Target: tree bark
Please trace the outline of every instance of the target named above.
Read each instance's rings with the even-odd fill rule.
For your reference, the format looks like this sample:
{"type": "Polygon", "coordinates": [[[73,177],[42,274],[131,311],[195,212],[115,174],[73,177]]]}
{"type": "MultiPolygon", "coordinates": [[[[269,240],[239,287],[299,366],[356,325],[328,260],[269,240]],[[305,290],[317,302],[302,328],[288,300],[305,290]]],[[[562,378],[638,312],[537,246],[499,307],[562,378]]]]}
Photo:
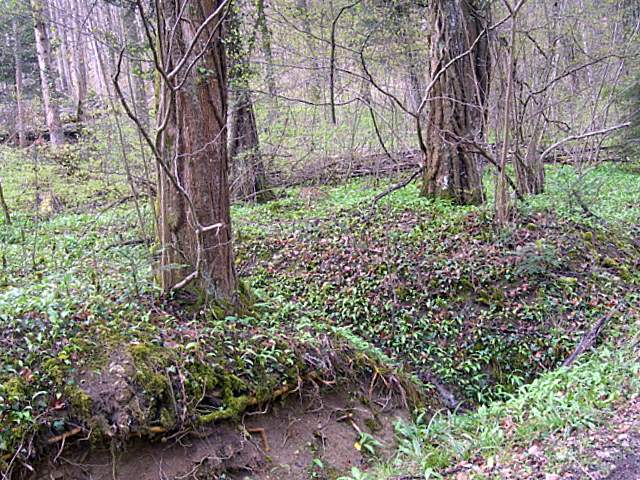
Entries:
{"type": "Polygon", "coordinates": [[[45,112],[47,126],[48,126],[51,144],[60,145],[64,143],[64,137],[60,118],[59,105],[60,96],[56,88],[56,82],[54,76],[54,72],[51,65],[51,57],[49,37],[44,17],[44,5],[41,0],[30,0],[32,9],[37,54],[40,73],[42,94],[45,112]]]}
{"type": "Polygon", "coordinates": [[[160,276],[163,288],[170,291],[193,281],[198,290],[217,300],[233,300],[236,287],[236,277],[232,253],[229,192],[227,174],[227,75],[225,53],[219,24],[220,15],[205,26],[202,34],[195,40],[197,29],[223,4],[223,0],[191,0],[180,21],[176,21],[181,3],[176,0],[161,0],[162,21],[159,30],[165,72],[178,72],[171,78],[163,77],[160,87],[158,122],[167,126],[158,133],[157,148],[162,160],[159,185],[160,211],[159,227],[162,250],[160,276]],[[197,48],[188,48],[194,41],[197,48]],[[194,68],[187,70],[194,60],[194,68]],[[174,36],[171,30],[177,25],[174,36]]]}
{"type": "Polygon", "coordinates": [[[232,7],[227,16],[226,42],[229,61],[229,84],[235,100],[232,107],[229,122],[229,157],[231,162],[232,178],[231,193],[237,198],[252,201],[266,201],[273,198],[267,189],[266,172],[260,150],[259,139],[254,110],[253,100],[249,88],[250,67],[249,60],[259,24],[249,39],[245,41],[241,21],[241,11],[237,5],[232,7]]]}
{"type": "Polygon", "coordinates": [[[265,62],[265,79],[268,91],[274,102],[277,98],[277,86],[275,80],[273,61],[273,56],[271,44],[271,32],[268,26],[266,14],[264,0],[256,0],[257,20],[257,24],[260,35],[260,44],[261,52],[265,62]]]}
{"type": "Polygon", "coordinates": [[[55,58],[58,72],[58,90],[66,94],[70,94],[72,85],[71,74],[71,69],[69,61],[69,52],[66,29],[64,23],[61,13],[62,9],[57,0],[47,0],[48,9],[49,11],[48,16],[51,20],[52,27],[50,31],[55,47],[52,52],[52,56],[55,58]]]}
{"type": "Polygon", "coordinates": [[[479,169],[480,159],[471,145],[481,140],[484,135],[490,64],[487,35],[482,31],[487,22],[488,12],[482,12],[474,0],[435,0],[432,9],[430,46],[432,79],[436,79],[428,95],[425,143],[426,151],[422,194],[429,197],[447,198],[458,204],[480,204],[483,200],[482,178],[479,169]],[[452,60],[462,56],[441,74],[441,70],[452,60]]]}
{"type": "Polygon", "coordinates": [[[24,120],[23,101],[22,97],[23,93],[23,84],[21,48],[20,33],[18,27],[17,19],[14,17],[12,21],[12,27],[14,39],[14,52],[15,73],[16,107],[17,111],[16,120],[16,129],[18,146],[22,147],[26,146],[26,141],[24,125],[24,120]]]}
{"type": "Polygon", "coordinates": [[[544,118],[541,113],[534,121],[535,122],[525,154],[524,159],[517,159],[514,163],[518,191],[523,195],[536,195],[544,192],[545,180],[545,174],[544,163],[538,151],[541,139],[544,132],[544,118]]]}

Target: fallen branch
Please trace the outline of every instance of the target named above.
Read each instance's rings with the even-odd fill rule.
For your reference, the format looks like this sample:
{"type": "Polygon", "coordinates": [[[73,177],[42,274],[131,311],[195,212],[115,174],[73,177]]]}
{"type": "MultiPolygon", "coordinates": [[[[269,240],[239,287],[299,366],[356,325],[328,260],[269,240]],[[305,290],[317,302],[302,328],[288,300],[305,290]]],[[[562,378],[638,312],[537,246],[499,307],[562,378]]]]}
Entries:
{"type": "Polygon", "coordinates": [[[376,195],[373,200],[373,205],[376,205],[381,199],[390,194],[407,186],[424,171],[424,167],[422,167],[417,170],[408,178],[390,187],[384,191],[376,195]]]}
{"type": "Polygon", "coordinates": [[[582,134],[569,136],[555,143],[546,149],[541,155],[541,159],[542,161],[554,150],[560,146],[568,142],[588,138],[593,136],[604,135],[620,129],[627,128],[631,125],[631,122],[627,122],[599,130],[588,132],[582,134]]]}
{"type": "Polygon", "coordinates": [[[618,310],[614,309],[608,313],[596,322],[594,326],[585,334],[574,351],[562,364],[562,366],[569,367],[573,364],[578,357],[595,345],[597,339],[607,323],[618,310]]]}

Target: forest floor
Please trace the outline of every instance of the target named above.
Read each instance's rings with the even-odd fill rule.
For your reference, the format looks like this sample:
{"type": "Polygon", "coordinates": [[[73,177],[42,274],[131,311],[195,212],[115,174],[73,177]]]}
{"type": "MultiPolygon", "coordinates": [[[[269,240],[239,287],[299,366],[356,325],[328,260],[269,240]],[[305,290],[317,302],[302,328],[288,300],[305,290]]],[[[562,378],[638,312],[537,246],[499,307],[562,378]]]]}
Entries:
{"type": "MultiPolygon", "coordinates": [[[[113,467],[110,455],[141,437],[165,448],[188,439],[198,444],[199,459],[171,451],[184,461],[167,465],[157,451],[134,450],[133,460],[154,457],[160,472],[174,479],[192,472],[237,478],[252,472],[253,478],[270,478],[275,464],[287,465],[289,478],[400,478],[404,475],[509,478],[507,471],[536,478],[572,472],[551,468],[558,460],[536,461],[544,449],[573,451],[572,441],[583,442],[587,459],[590,432],[618,408],[633,412],[638,389],[635,341],[640,293],[640,173],[631,165],[605,165],[579,172],[569,166],[549,166],[547,193],[522,204],[509,229],[494,229],[489,207],[459,207],[420,198],[414,184],[372,205],[372,198],[392,180],[358,179],[343,185],[289,189],[267,204],[233,206],[238,269],[247,310],[230,315],[216,306],[189,307],[178,298],[163,298],[154,286],[151,268],[158,248],[145,240],[152,237],[151,202],[141,198],[136,207],[122,175],[102,172],[109,165],[89,151],[33,159],[4,148],[0,154],[5,192],[14,221],[0,230],[2,269],[0,273],[0,462],[4,471],[26,471],[46,458],[58,466],[89,445],[109,447],[100,461],[113,467]],[[600,347],[568,369],[558,367],[588,330],[606,316],[607,320],[600,347]],[[248,444],[262,459],[244,457],[246,448],[226,452],[199,440],[227,427],[210,428],[224,420],[243,421],[230,431],[227,444],[248,444]],[[258,426],[253,414],[273,408],[258,426]],[[301,457],[287,457],[285,446],[301,457]],[[212,457],[236,459],[215,463],[212,457]],[[304,406],[288,404],[298,397],[304,406]]],[[[119,472],[140,476],[140,470],[120,458],[119,472]]]]}

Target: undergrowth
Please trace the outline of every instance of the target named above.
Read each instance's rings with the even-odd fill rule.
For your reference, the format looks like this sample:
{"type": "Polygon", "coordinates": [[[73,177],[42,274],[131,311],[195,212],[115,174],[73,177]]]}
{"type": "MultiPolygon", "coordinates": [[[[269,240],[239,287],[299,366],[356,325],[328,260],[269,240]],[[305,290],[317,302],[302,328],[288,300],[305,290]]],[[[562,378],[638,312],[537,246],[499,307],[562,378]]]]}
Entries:
{"type": "MultiPolygon", "coordinates": [[[[247,310],[228,316],[215,307],[188,309],[177,300],[162,298],[154,285],[151,267],[155,259],[150,202],[140,196],[137,210],[131,201],[117,202],[131,194],[122,175],[102,175],[109,168],[105,142],[94,151],[80,143],[59,159],[0,149],[4,191],[14,219],[12,226],[0,222],[0,463],[18,458],[26,464],[39,456],[48,439],[80,425],[91,428],[96,439],[126,439],[131,433],[153,435],[232,416],[313,374],[326,379],[363,375],[392,366],[416,375],[435,396],[434,382],[451,392],[459,406],[490,405],[467,417],[444,417],[405,426],[403,449],[411,449],[411,438],[417,439],[428,464],[405,457],[414,471],[440,468],[447,462],[490,447],[482,443],[455,444],[426,452],[434,437],[470,427],[543,406],[547,398],[521,406],[511,397],[518,390],[531,397],[547,377],[564,386],[562,370],[520,389],[566,357],[582,333],[611,308],[623,309],[636,302],[639,279],[638,249],[630,242],[640,217],[636,173],[603,164],[585,176],[583,197],[606,225],[589,216],[565,194],[567,182],[578,179],[567,167],[550,168],[548,193],[520,206],[521,214],[510,230],[494,230],[489,208],[459,207],[420,198],[415,184],[396,192],[372,207],[371,197],[388,186],[392,180],[359,179],[343,185],[313,189],[311,198],[298,188],[281,191],[279,199],[264,205],[236,205],[233,209],[238,269],[249,288],[247,310]],[[114,365],[122,368],[133,396],[118,407],[131,421],[127,429],[113,430],[108,420],[93,419],[100,392],[90,390],[96,378],[112,374],[114,365]]],[[[555,402],[560,424],[570,415],[555,402]]],[[[488,429],[477,435],[497,442],[488,429]]],[[[581,363],[568,376],[590,369],[581,363]]],[[[616,366],[617,351],[606,362],[616,366]]],[[[602,372],[615,383],[615,372],[602,372]]]]}
{"type": "Polygon", "coordinates": [[[625,316],[624,322],[617,326],[625,331],[618,339],[608,341],[591,354],[586,355],[570,368],[562,367],[546,373],[531,383],[520,388],[517,393],[506,400],[489,404],[469,413],[455,413],[440,411],[433,415],[422,412],[412,423],[400,422],[396,427],[399,443],[398,454],[394,461],[366,473],[354,470],[354,475],[345,479],[375,480],[389,478],[396,475],[407,476],[414,475],[427,479],[443,478],[443,474],[455,474],[456,465],[476,465],[465,478],[502,478],[495,466],[498,461],[509,461],[519,447],[521,451],[547,436],[566,437],[576,431],[592,428],[607,421],[617,404],[640,395],[640,358],[636,347],[639,339],[640,318],[635,311],[634,316],[625,316]]]}
{"type": "MultiPolygon", "coordinates": [[[[604,182],[597,201],[590,202],[599,214],[609,213],[606,226],[593,220],[579,208],[563,203],[561,193],[567,168],[549,169],[549,193],[521,207],[521,213],[509,230],[495,230],[487,208],[455,207],[445,201],[432,201],[419,197],[416,184],[388,196],[374,209],[370,197],[385,185],[374,186],[368,178],[333,188],[325,188],[312,206],[295,189],[268,205],[239,208],[238,215],[238,257],[241,270],[258,292],[278,303],[291,302],[370,341],[395,361],[407,363],[425,382],[437,381],[453,392],[457,403],[476,404],[504,398],[565,358],[582,332],[617,303],[625,303],[638,286],[639,248],[632,243],[633,233],[627,222],[635,221],[640,210],[632,200],[637,197],[637,176],[605,164],[590,175],[623,179],[628,189],[618,189],[619,182],[604,182]],[[557,214],[546,207],[557,204],[557,214]]],[[[592,194],[588,184],[584,186],[584,198],[592,194]]]]}

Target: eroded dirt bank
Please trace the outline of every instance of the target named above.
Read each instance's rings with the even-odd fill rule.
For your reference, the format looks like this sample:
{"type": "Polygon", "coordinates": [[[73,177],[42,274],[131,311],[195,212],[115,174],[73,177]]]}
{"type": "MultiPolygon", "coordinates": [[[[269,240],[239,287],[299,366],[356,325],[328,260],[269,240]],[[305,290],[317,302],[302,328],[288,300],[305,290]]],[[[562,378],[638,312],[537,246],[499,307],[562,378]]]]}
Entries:
{"type": "Polygon", "coordinates": [[[228,422],[215,425],[203,431],[182,432],[158,438],[154,443],[139,438],[122,450],[103,448],[92,451],[87,443],[80,441],[70,450],[63,450],[43,463],[32,478],[40,480],[63,479],[67,480],[110,479],[162,480],[167,479],[250,479],[260,480],[283,479],[333,479],[350,471],[353,466],[365,468],[372,457],[390,453],[394,446],[393,424],[399,419],[407,419],[410,413],[397,399],[377,395],[363,387],[344,388],[321,395],[317,392],[308,392],[301,396],[296,393],[261,410],[246,413],[238,423],[228,422]]]}

